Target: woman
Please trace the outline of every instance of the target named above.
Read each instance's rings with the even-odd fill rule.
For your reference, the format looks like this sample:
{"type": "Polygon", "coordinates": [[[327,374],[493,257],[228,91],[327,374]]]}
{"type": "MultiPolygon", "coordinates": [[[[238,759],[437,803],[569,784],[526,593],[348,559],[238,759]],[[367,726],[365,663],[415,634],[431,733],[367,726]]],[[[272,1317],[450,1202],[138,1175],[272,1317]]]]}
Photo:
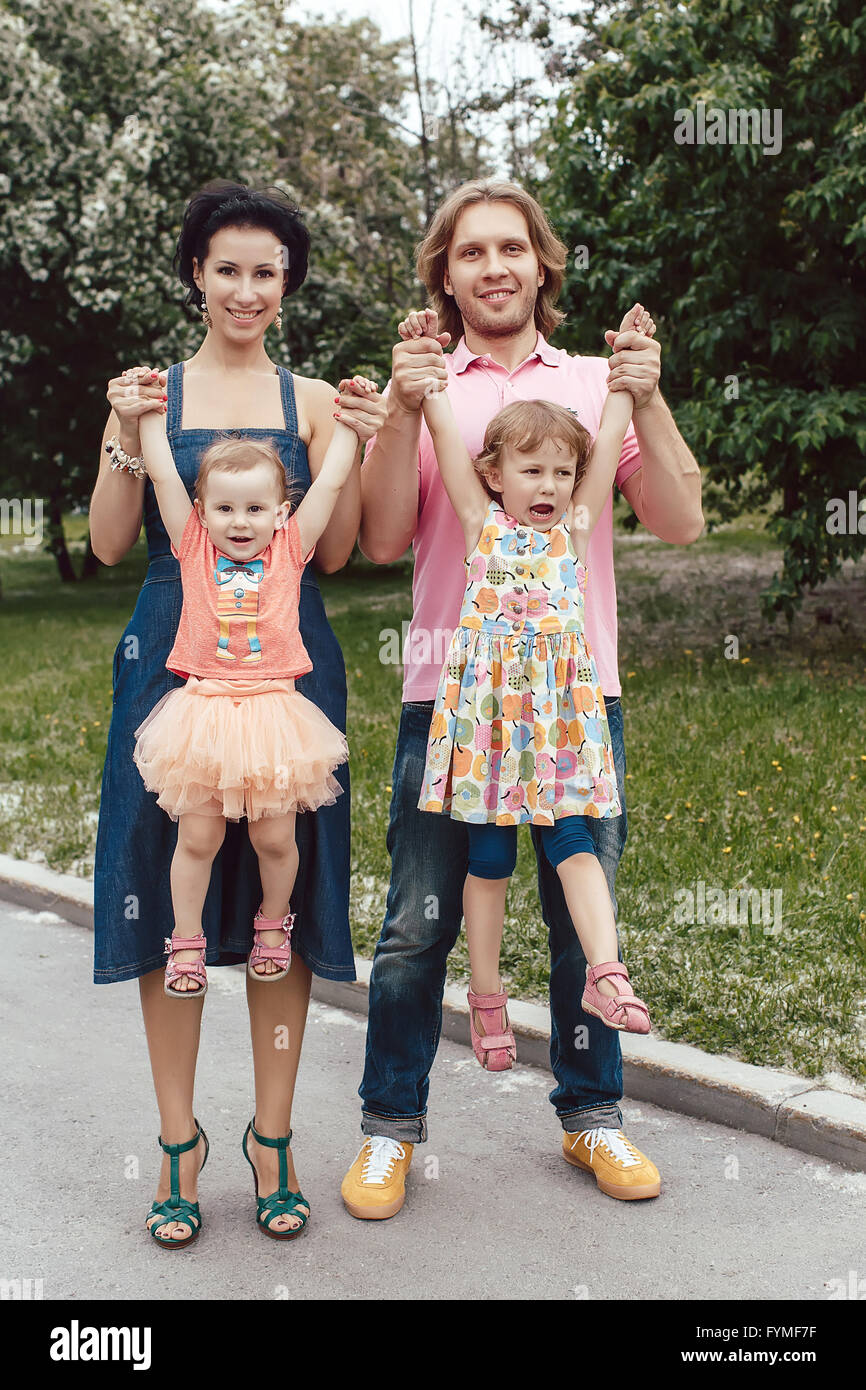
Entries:
{"type": "MultiPolygon", "coordinates": [[[[104,772],[95,865],[95,982],[138,979],[161,1125],[162,1173],[148,1227],[160,1244],[186,1243],[198,1233],[197,1178],[208,1148],[194,1118],[193,1095],[202,1003],[191,999],[181,1007],[164,993],[164,941],[173,926],[168,876],[177,828],[146,791],[132,760],[134,730],[160,697],[180,681],[164,668],[180,617],[181,591],[178,569],[149,483],[135,472],[141,413],[167,406],[166,430],[179,472],[191,495],[200,456],[216,438],[241,434],[273,438],[285,466],[290,494],[299,499],[320,468],[333,428],[336,392],[327,382],[296,376],[271,362],[263,342],[267,327],[281,328],[281,300],[303,284],[310,238],[295,206],[278,190],[258,191],[220,179],[202,189],[186,208],[175,259],[176,270],[207,326],[204,341],[190,360],[145,378],[137,367],[111,380],[107,394],[111,404],[89,516],[93,550],[105,564],[116,564],[136,541],[143,517],[148,543],[148,571],[133,614],[114,657],[114,707],[104,772]]],[[[288,1141],[294,1089],[313,972],[331,979],[355,978],[348,918],[349,848],[349,774],[337,773],[345,792],[334,805],[298,818],[299,867],[293,898],[293,964],[285,979],[263,983],[247,978],[256,1092],[255,1133],[248,1136],[248,1153],[254,1167],[262,1230],[283,1239],[302,1230],[309,1211],[301,1198],[288,1141]],[[286,1049],[273,1046],[277,1028],[289,1039],[286,1049]]],[[[252,944],[252,921],[261,898],[257,862],[243,821],[230,826],[214,867],[203,918],[208,966],[245,960],[252,944]]],[[[346,685],[342,654],[327,620],[311,562],[301,579],[300,634],[315,667],[296,687],[345,731],[346,685]]],[[[341,569],[351,553],[360,522],[359,466],[357,460],[314,558],[325,573],[341,569]]],[[[344,396],[339,407],[374,433],[386,413],[379,402],[344,396]]]]}

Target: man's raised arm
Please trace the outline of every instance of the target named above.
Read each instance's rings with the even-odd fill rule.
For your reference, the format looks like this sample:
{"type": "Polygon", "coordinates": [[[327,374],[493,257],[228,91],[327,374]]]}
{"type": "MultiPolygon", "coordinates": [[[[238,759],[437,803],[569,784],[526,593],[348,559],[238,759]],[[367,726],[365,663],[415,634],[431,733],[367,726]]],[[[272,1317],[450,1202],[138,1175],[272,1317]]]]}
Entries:
{"type": "Polygon", "coordinates": [[[624,482],[621,491],[644,526],[663,541],[672,544],[690,544],[700,536],[704,523],[701,502],[702,479],[699,466],[680,433],[671,413],[658,388],[660,373],[660,343],[634,332],[620,333],[608,330],[604,338],[615,349],[609,361],[609,389],[629,389],[635,400],[633,423],[641,458],[641,468],[624,482]]]}
{"type": "Polygon", "coordinates": [[[387,394],[388,414],[361,469],[361,499],[362,511],[359,545],[364,555],[375,564],[391,563],[402,556],[414,537],[417,525],[418,503],[418,456],[422,419],[421,404],[432,379],[448,381],[442,348],[450,341],[450,335],[442,333],[436,339],[420,338],[396,344],[392,353],[392,374],[387,394]]]}

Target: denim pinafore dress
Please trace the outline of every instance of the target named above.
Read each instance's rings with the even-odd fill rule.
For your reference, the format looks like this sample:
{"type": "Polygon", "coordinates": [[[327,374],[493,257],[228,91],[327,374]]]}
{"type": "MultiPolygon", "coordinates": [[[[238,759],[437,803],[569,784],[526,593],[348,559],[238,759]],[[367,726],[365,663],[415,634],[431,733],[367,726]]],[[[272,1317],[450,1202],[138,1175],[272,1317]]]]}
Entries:
{"type": "MultiPolygon", "coordinates": [[[[145,482],[144,518],[149,564],[134,612],[113,655],[113,706],[102,785],[94,869],[95,983],[133,979],[165,965],[164,940],[174,925],[169,876],[178,827],[156,804],[156,794],[147,792],[132,759],[135,730],[163,695],[184,682],[164,667],[179,625],[182,601],[179,567],[160,517],[153,485],[145,482]]],[[[296,817],[299,867],[290,907],[296,915],[291,947],[315,974],[329,979],[354,980],[355,970],[348,915],[350,859],[350,805],[348,765],[334,772],[344,791],[334,804],[296,817]]],[[[215,860],[202,918],[207,942],[206,965],[229,965],[245,960],[253,944],[253,918],[261,902],[261,883],[245,820],[227,823],[224,842],[215,860]]],[[[297,497],[309,489],[311,482],[306,446],[299,436],[292,374],[279,366],[285,429],[182,430],[183,364],[173,364],[168,370],[166,432],[179,474],[191,497],[202,453],[216,440],[245,436],[273,439],[285,466],[288,490],[297,497]]],[[[301,577],[299,609],[300,633],[314,669],[296,680],[297,688],[344,733],[346,725],[346,677],[342,652],[327,619],[313,566],[308,564],[301,577]]]]}

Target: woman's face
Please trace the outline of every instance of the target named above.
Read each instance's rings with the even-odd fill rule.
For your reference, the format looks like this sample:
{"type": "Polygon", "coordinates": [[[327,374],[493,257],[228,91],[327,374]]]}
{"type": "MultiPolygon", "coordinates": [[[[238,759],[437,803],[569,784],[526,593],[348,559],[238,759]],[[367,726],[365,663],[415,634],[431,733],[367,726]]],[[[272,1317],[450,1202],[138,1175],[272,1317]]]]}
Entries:
{"type": "Polygon", "coordinates": [[[278,312],[287,278],[288,251],[268,229],[248,227],[223,227],[212,235],[205,261],[201,264],[193,257],[194,281],[203,293],[211,319],[210,331],[239,342],[262,336],[278,312]]]}

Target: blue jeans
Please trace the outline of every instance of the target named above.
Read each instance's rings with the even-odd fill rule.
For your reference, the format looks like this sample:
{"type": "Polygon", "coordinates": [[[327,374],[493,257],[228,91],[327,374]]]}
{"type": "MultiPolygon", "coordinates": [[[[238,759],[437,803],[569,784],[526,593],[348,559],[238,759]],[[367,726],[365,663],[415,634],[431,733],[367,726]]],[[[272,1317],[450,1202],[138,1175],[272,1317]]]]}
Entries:
{"type": "MultiPolygon", "coordinates": [[[[371,971],[365,1072],[359,1091],[362,1101],[362,1131],[416,1144],[427,1139],[426,1114],[430,1072],[439,1042],[447,958],[461,929],[463,887],[468,865],[468,837],[465,825],[449,817],[418,811],[433,701],[403,704],[392,778],[392,793],[387,841],[392,867],[386,912],[371,971]]],[[[566,905],[559,878],[544,854],[538,827],[531,828],[538,864],[540,905],[550,942],[551,1067],[557,1083],[549,1097],[565,1130],[572,1132],[598,1126],[621,1128],[622,1060],[618,1033],[580,1009],[587,964],[566,905]]],[[[616,914],[614,879],[627,834],[622,711],[618,697],[609,697],[606,704],[623,815],[589,822],[616,914]]]]}

